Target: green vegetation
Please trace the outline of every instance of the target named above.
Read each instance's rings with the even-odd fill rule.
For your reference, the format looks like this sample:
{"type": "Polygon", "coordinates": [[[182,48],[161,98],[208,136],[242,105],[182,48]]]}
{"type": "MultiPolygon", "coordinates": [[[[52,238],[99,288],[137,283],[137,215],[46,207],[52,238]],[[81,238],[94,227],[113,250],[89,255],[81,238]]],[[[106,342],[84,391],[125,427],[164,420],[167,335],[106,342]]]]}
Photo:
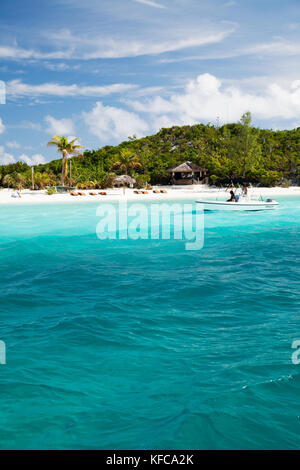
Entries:
{"type": "Polygon", "coordinates": [[[57,193],[56,187],[50,187],[47,189],[47,193],[48,195],[52,195],[57,193]]]}
{"type": "MultiPolygon", "coordinates": [[[[251,127],[251,113],[245,113],[239,123],[225,125],[221,127],[203,124],[163,129],[155,135],[139,139],[132,137],[118,146],[106,146],[97,150],[86,150],[82,156],[77,156],[67,159],[68,155],[80,152],[74,142],[60,142],[58,146],[56,136],[53,143],[63,155],[63,159],[53,161],[49,163],[35,166],[34,171],[34,183],[36,190],[59,184],[60,181],[72,186],[92,188],[102,188],[111,186],[114,176],[121,174],[129,174],[135,178],[139,185],[169,183],[169,176],[166,170],[188,160],[208,169],[211,184],[223,184],[246,181],[250,183],[271,186],[277,184],[285,186],[300,183],[300,128],[288,131],[265,130],[251,127]],[[73,145],[73,149],[67,148],[68,144],[73,145]]],[[[15,164],[0,166],[0,185],[6,187],[31,187],[31,167],[19,162],[15,164]]]]}
{"type": "Polygon", "coordinates": [[[75,143],[79,138],[76,138],[69,142],[65,136],[55,136],[46,144],[49,146],[56,146],[57,150],[62,154],[62,167],[61,182],[62,186],[68,173],[67,159],[72,155],[81,155],[81,152],[79,150],[82,146],[75,143]]]}
{"type": "Polygon", "coordinates": [[[143,168],[141,163],[137,154],[136,154],[130,149],[123,148],[120,150],[120,154],[118,159],[115,163],[114,166],[117,168],[126,175],[130,174],[131,170],[137,169],[141,169],[143,168]]]}

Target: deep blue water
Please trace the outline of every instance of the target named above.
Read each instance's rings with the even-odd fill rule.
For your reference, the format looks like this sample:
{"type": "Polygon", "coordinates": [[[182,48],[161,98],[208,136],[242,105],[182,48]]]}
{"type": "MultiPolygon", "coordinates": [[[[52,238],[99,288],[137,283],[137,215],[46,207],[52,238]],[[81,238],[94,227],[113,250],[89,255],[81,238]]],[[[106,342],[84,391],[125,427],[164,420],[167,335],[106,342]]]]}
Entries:
{"type": "Polygon", "coordinates": [[[1,282],[0,287],[0,339],[6,342],[8,364],[0,366],[0,449],[11,449],[294,449],[300,447],[300,367],[291,363],[292,342],[300,337],[299,310],[300,198],[280,198],[280,209],[271,212],[225,214],[209,213],[205,215],[205,245],[201,251],[186,251],[182,240],[99,240],[95,234],[97,219],[95,204],[0,207],[0,223],[1,282]]]}

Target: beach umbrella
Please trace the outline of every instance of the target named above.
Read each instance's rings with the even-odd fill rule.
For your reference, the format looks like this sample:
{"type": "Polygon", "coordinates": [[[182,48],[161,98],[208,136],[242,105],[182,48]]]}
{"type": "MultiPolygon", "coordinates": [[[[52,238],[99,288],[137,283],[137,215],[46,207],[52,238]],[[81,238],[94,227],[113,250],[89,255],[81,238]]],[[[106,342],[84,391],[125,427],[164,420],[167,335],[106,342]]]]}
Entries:
{"type": "Polygon", "coordinates": [[[113,181],[113,185],[116,186],[126,186],[133,187],[136,182],[136,180],[128,175],[123,175],[116,177],[113,181]]]}

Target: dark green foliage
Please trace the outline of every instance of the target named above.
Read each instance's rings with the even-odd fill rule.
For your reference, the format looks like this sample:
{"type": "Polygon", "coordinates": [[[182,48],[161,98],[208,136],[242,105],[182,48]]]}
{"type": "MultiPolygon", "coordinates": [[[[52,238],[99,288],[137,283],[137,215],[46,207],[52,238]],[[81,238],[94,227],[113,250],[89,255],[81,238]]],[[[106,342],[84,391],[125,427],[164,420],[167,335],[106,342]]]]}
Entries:
{"type": "MultiPolygon", "coordinates": [[[[150,184],[165,183],[169,182],[169,176],[166,170],[186,161],[191,161],[202,167],[207,168],[211,184],[226,184],[231,181],[236,182],[248,181],[255,184],[268,185],[282,184],[286,185],[290,183],[298,184],[300,180],[300,128],[289,131],[282,131],[264,130],[251,127],[251,116],[245,114],[238,124],[230,124],[220,127],[201,124],[192,126],[174,127],[160,130],[156,135],[138,139],[132,138],[116,147],[108,146],[93,151],[89,150],[85,151],[83,157],[77,156],[67,161],[71,164],[66,181],[67,185],[89,185],[89,187],[104,187],[110,185],[114,176],[124,173],[118,166],[122,149],[127,149],[136,156],[141,165],[128,170],[141,184],[146,182],[150,184]]],[[[59,183],[63,162],[59,159],[46,164],[35,166],[35,172],[48,174],[52,181],[59,183]]],[[[3,186],[5,176],[13,174],[24,174],[30,183],[30,168],[25,164],[17,163],[0,167],[1,186],[3,186]]],[[[6,182],[11,180],[7,177],[6,182]]]]}

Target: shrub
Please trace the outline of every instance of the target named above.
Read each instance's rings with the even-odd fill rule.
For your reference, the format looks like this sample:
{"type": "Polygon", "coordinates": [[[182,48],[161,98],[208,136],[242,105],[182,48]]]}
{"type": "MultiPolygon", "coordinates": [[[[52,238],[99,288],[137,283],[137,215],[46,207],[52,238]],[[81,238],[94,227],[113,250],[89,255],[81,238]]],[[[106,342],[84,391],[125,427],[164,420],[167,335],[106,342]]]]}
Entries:
{"type": "Polygon", "coordinates": [[[49,187],[47,190],[47,194],[50,195],[56,194],[57,192],[57,191],[56,187],[49,187]]]}

